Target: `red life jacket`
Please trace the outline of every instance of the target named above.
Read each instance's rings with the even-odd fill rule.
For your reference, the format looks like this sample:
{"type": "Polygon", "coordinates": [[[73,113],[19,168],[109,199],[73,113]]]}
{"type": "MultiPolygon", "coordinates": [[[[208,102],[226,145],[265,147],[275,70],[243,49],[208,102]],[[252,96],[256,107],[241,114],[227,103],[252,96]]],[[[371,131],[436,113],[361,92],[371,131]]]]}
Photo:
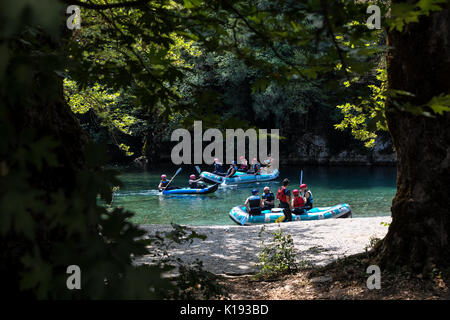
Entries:
{"type": "Polygon", "coordinates": [[[294,197],[294,203],[293,207],[296,208],[300,208],[304,206],[305,205],[305,201],[304,201],[303,197],[299,197],[301,196],[297,197],[294,197]]]}
{"type": "Polygon", "coordinates": [[[286,188],[287,187],[283,186],[282,187],[278,189],[277,195],[276,198],[282,202],[287,202],[287,198],[285,192],[284,192],[286,188]]]}

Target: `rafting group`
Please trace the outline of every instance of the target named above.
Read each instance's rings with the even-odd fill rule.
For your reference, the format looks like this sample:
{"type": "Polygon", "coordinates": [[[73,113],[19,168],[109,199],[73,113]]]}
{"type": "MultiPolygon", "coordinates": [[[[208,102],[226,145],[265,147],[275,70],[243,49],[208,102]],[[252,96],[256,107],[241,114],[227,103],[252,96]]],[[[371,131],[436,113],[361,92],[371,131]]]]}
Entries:
{"type": "MultiPolygon", "coordinates": [[[[342,204],[331,207],[313,208],[314,201],[312,193],[308,188],[307,184],[302,183],[303,175],[302,170],[299,187],[291,192],[288,188],[290,182],[287,178],[282,181],[282,186],[277,190],[276,197],[271,191],[269,186],[265,186],[261,196],[258,189],[254,189],[244,203],[231,209],[229,213],[230,218],[239,225],[245,225],[257,223],[285,222],[303,220],[316,220],[332,218],[342,218],[351,216],[351,210],[348,204],[342,204]],[[279,206],[275,208],[275,200],[279,201],[279,206]]],[[[269,154],[268,158],[262,164],[254,157],[251,166],[244,157],[240,156],[240,165],[233,161],[225,173],[219,159],[215,157],[213,165],[215,169],[211,172],[201,172],[199,166],[194,166],[200,175],[190,174],[187,188],[174,187],[170,184],[181,169],[180,167],[170,181],[165,174],[161,175],[161,180],[158,186],[159,191],[165,195],[192,194],[206,194],[215,192],[220,185],[270,181],[278,177],[279,171],[271,168],[272,160],[269,154]]]]}
{"type": "Polygon", "coordinates": [[[240,157],[241,162],[239,167],[236,161],[232,161],[231,165],[226,172],[224,172],[223,165],[216,157],[213,164],[214,170],[211,172],[201,172],[197,165],[196,168],[199,174],[199,178],[195,174],[191,174],[188,181],[188,188],[172,187],[170,185],[173,179],[181,170],[181,167],[170,181],[165,174],[161,175],[161,180],[158,186],[159,191],[165,194],[182,193],[182,188],[184,193],[188,194],[193,193],[210,193],[212,189],[204,183],[221,184],[247,183],[273,180],[277,178],[279,173],[278,170],[271,170],[272,160],[270,153],[267,158],[262,164],[254,157],[251,166],[243,156],[240,157]]]}
{"type": "Polygon", "coordinates": [[[253,158],[252,164],[250,165],[243,155],[240,158],[240,165],[238,166],[237,162],[233,160],[227,172],[223,172],[223,165],[218,158],[214,158],[214,169],[213,174],[226,177],[228,178],[231,177],[237,173],[243,173],[255,175],[259,175],[264,172],[268,172],[264,169],[271,169],[272,159],[270,153],[267,159],[262,163],[258,162],[257,158],[253,158]]]}
{"type": "MultiPolygon", "coordinates": [[[[258,189],[253,189],[251,194],[245,201],[244,205],[237,206],[231,209],[228,216],[236,223],[240,225],[248,225],[253,224],[295,221],[316,220],[335,218],[346,218],[352,216],[351,209],[347,203],[340,204],[329,207],[313,207],[313,196],[307,185],[301,182],[298,189],[293,189],[292,194],[288,188],[290,182],[287,178],[282,181],[282,186],[277,190],[276,198],[279,202],[278,208],[275,208],[275,197],[268,186],[264,187],[263,193],[260,197],[258,189]]],[[[302,181],[303,172],[302,170],[300,182],[302,181]]]]}
{"type": "MultiPolygon", "coordinates": [[[[288,188],[289,184],[289,180],[287,178],[283,180],[282,185],[277,192],[276,199],[279,200],[279,208],[283,209],[284,219],[280,222],[292,221],[292,213],[299,215],[305,214],[309,210],[313,209],[313,198],[312,193],[308,188],[306,184],[301,184],[298,189],[294,189],[292,192],[293,197],[291,197],[291,193],[288,188]]],[[[249,215],[254,216],[262,215],[264,211],[272,211],[275,207],[275,195],[271,192],[269,186],[264,187],[264,192],[262,196],[259,195],[259,189],[252,189],[252,195],[247,198],[244,204],[249,215]]]]}

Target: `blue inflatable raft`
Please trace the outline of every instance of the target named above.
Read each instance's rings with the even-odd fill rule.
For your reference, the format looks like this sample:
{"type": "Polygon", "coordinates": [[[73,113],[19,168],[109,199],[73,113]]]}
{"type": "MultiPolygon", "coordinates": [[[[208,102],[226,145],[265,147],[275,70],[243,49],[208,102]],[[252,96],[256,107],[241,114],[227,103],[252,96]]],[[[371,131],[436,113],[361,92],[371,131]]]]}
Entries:
{"type": "Polygon", "coordinates": [[[181,188],[179,188],[167,190],[162,191],[162,194],[165,195],[184,194],[205,194],[214,193],[218,188],[219,184],[215,184],[202,189],[181,188]]]}
{"type": "MultiPolygon", "coordinates": [[[[284,215],[281,208],[275,208],[270,211],[269,210],[263,211],[261,215],[248,215],[245,206],[236,206],[230,210],[229,215],[232,220],[239,225],[243,225],[242,222],[246,225],[269,223],[274,223],[284,215]]],[[[297,221],[318,220],[336,218],[344,218],[351,217],[351,209],[349,204],[343,203],[345,204],[340,204],[330,207],[321,207],[313,208],[306,213],[301,215],[292,214],[292,221],[297,221]]]]}
{"type": "Polygon", "coordinates": [[[257,182],[261,182],[268,181],[276,179],[279,175],[279,171],[276,169],[271,173],[265,173],[257,175],[251,174],[247,174],[243,172],[236,172],[232,177],[226,178],[222,176],[213,173],[207,172],[202,172],[201,175],[205,180],[211,181],[215,183],[234,184],[248,183],[257,182]]]}

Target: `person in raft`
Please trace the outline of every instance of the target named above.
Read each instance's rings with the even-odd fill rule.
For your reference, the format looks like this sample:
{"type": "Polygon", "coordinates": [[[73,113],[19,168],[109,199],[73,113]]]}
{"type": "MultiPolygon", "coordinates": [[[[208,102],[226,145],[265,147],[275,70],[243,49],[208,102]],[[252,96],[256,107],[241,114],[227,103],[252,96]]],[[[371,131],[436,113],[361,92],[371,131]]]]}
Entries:
{"type": "Polygon", "coordinates": [[[169,180],[167,180],[167,176],[164,174],[162,175],[161,176],[161,180],[158,186],[159,191],[165,190],[167,185],[169,182],[169,180]]]}
{"type": "Polygon", "coordinates": [[[192,189],[203,189],[205,186],[203,182],[202,183],[203,178],[201,177],[198,179],[195,178],[197,177],[193,174],[191,174],[189,180],[189,187],[192,189]]]}
{"type": "Polygon", "coordinates": [[[229,168],[227,172],[225,177],[231,177],[236,173],[238,168],[237,166],[237,162],[233,160],[232,163],[229,168]]]}
{"type": "Polygon", "coordinates": [[[306,212],[305,208],[304,207],[306,202],[305,199],[300,193],[298,189],[294,189],[292,193],[293,193],[292,206],[292,213],[297,214],[295,215],[305,214],[306,212]]]}
{"type": "Polygon", "coordinates": [[[276,198],[279,200],[279,208],[283,208],[284,215],[285,217],[282,222],[291,221],[292,221],[292,213],[291,215],[292,206],[290,190],[287,189],[287,188],[289,184],[289,179],[285,178],[282,183],[282,187],[279,188],[277,194],[276,198]]]}
{"type": "Polygon", "coordinates": [[[260,215],[262,210],[263,205],[263,201],[261,197],[259,196],[259,192],[257,189],[253,189],[252,192],[252,196],[248,197],[245,202],[245,205],[250,216],[251,215],[260,215]]]}
{"type": "Polygon", "coordinates": [[[245,172],[247,172],[249,168],[248,163],[248,162],[245,158],[244,156],[240,156],[240,161],[241,163],[239,168],[238,171],[245,172]]]}
{"type": "Polygon", "coordinates": [[[273,193],[271,192],[269,187],[267,186],[265,187],[264,188],[264,192],[262,196],[263,204],[263,210],[270,210],[273,208],[274,208],[275,197],[273,193]]]}
{"type": "Polygon", "coordinates": [[[221,162],[220,162],[218,158],[214,158],[214,164],[213,162],[214,168],[214,169],[213,173],[222,176],[226,174],[224,173],[223,172],[223,166],[221,162]]]}
{"type": "Polygon", "coordinates": [[[261,166],[258,161],[257,158],[253,158],[253,159],[252,163],[251,168],[247,173],[251,174],[258,175],[261,173],[261,166]]]}
{"type": "Polygon", "coordinates": [[[305,201],[304,209],[309,210],[313,207],[313,197],[311,192],[308,188],[306,184],[301,184],[300,187],[300,191],[305,201]]]}
{"type": "Polygon", "coordinates": [[[273,160],[270,153],[269,155],[268,153],[268,158],[261,163],[260,162],[261,168],[261,172],[264,173],[270,173],[271,171],[271,167],[273,160]]]}

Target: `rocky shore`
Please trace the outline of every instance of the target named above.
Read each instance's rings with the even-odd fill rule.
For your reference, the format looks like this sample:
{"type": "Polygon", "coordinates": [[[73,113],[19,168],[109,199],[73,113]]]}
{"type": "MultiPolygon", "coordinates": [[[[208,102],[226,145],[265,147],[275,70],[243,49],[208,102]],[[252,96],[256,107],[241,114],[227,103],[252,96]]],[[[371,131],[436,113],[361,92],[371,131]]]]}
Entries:
{"type": "MultiPolygon", "coordinates": [[[[238,275],[258,272],[257,263],[262,241],[268,242],[272,237],[271,233],[281,227],[284,232],[288,233],[292,236],[297,253],[298,260],[317,266],[324,265],[337,259],[364,251],[369,244],[372,238],[383,238],[389,229],[384,223],[391,223],[391,217],[387,216],[378,217],[356,218],[290,222],[291,223],[265,225],[265,231],[260,234],[262,225],[241,227],[236,225],[218,226],[195,226],[189,227],[199,233],[207,236],[206,240],[195,239],[192,244],[174,244],[171,248],[170,253],[174,258],[178,257],[187,262],[192,262],[197,258],[202,261],[205,269],[216,274],[238,275]]],[[[150,236],[159,231],[170,231],[172,226],[164,225],[143,225],[141,226],[150,236]]],[[[151,264],[154,257],[149,255],[136,260],[137,264],[147,263],[151,264]]]]}

